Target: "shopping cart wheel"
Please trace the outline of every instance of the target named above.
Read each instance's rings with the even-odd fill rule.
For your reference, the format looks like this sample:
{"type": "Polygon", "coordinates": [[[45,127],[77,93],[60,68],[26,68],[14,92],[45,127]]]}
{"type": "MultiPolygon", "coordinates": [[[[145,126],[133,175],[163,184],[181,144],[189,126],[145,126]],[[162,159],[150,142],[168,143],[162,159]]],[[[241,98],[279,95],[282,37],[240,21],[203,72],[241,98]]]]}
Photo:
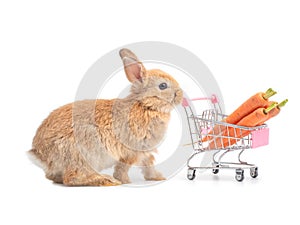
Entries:
{"type": "Polygon", "coordinates": [[[258,167],[253,167],[255,168],[250,168],[250,175],[252,178],[256,178],[258,175],[258,167]]]}
{"type": "Polygon", "coordinates": [[[187,177],[189,180],[193,180],[196,176],[195,172],[196,174],[196,170],[194,169],[189,168],[187,173],[187,177]]]}
{"type": "Polygon", "coordinates": [[[236,169],[236,174],[235,179],[240,182],[244,180],[244,170],[242,169],[236,169]]]}
{"type": "MultiPolygon", "coordinates": [[[[213,174],[217,174],[219,171],[219,169],[215,168],[213,169],[212,170],[213,174]]],[[[216,167],[219,167],[219,165],[216,165],[216,167]]]]}

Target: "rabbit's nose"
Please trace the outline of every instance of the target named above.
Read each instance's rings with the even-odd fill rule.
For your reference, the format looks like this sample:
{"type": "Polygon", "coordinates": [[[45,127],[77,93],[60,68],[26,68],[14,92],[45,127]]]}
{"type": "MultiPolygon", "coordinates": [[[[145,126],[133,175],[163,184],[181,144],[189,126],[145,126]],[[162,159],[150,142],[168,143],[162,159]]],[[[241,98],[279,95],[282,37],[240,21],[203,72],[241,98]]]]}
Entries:
{"type": "Polygon", "coordinates": [[[175,93],[174,100],[175,104],[177,104],[181,103],[181,102],[183,98],[183,93],[181,89],[178,89],[175,93]]]}
{"type": "Polygon", "coordinates": [[[175,92],[175,96],[178,97],[182,97],[183,95],[183,93],[181,89],[179,89],[175,92]]]}

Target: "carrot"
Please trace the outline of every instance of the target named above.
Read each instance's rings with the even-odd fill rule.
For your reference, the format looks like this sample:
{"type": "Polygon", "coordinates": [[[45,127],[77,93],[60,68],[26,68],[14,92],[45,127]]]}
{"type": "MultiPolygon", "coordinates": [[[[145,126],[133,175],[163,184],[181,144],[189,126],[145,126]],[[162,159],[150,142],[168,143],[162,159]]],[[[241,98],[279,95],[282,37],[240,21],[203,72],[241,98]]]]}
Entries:
{"type": "Polygon", "coordinates": [[[269,112],[269,117],[270,117],[269,119],[276,116],[280,113],[282,107],[284,107],[288,101],[288,99],[285,99],[285,100],[278,104],[277,105],[274,109],[269,112]]]}
{"type": "MultiPolygon", "coordinates": [[[[267,109],[260,108],[256,110],[238,122],[237,125],[241,126],[250,127],[259,126],[263,124],[268,120],[274,117],[280,113],[282,107],[285,106],[288,101],[288,98],[280,103],[279,104],[275,102],[269,102],[268,107],[267,109]]],[[[250,134],[251,131],[250,131],[243,129],[228,127],[228,128],[222,135],[223,137],[218,138],[218,140],[212,144],[210,144],[210,149],[217,146],[218,147],[222,147],[224,148],[234,144],[241,138],[246,136],[250,134]]]]}
{"type": "Polygon", "coordinates": [[[235,124],[239,122],[244,117],[258,108],[263,108],[267,106],[268,106],[268,99],[272,96],[276,94],[278,92],[276,92],[270,88],[264,93],[262,92],[256,94],[251,97],[246,101],[231,114],[226,118],[226,122],[231,124],[235,124]]]}
{"type": "MultiPolygon", "coordinates": [[[[248,127],[253,127],[261,125],[269,119],[270,119],[270,115],[269,112],[273,110],[276,106],[277,105],[274,101],[268,108],[259,108],[257,109],[253,112],[239,121],[236,125],[248,127]]],[[[246,130],[239,129],[235,129],[231,127],[227,130],[229,130],[229,137],[237,137],[237,139],[233,139],[229,138],[228,143],[225,144],[231,145],[237,142],[239,138],[244,137],[250,133],[250,131],[246,130]]]]}
{"type": "MultiPolygon", "coordinates": [[[[241,105],[231,114],[224,120],[222,122],[230,123],[231,124],[235,124],[239,122],[244,117],[258,108],[263,108],[268,106],[268,99],[272,96],[276,94],[277,92],[270,88],[264,93],[265,92],[260,92],[254,95],[247,100],[241,105]]],[[[222,134],[222,133],[226,128],[226,126],[218,125],[216,125],[202,140],[202,142],[208,141],[213,139],[214,135],[222,134]]]]}
{"type": "MultiPolygon", "coordinates": [[[[209,149],[213,149],[217,147],[221,147],[224,148],[234,144],[241,138],[249,134],[250,134],[251,131],[239,128],[229,127],[222,134],[222,136],[217,138],[209,144],[209,149]]],[[[239,121],[236,125],[247,127],[254,127],[260,125],[261,125],[270,118],[269,112],[276,108],[277,104],[274,102],[267,108],[259,108],[254,111],[239,121]]]]}
{"type": "MultiPolygon", "coordinates": [[[[277,102],[272,102],[272,104],[269,104],[268,107],[264,112],[267,113],[267,117],[261,121],[260,121],[254,126],[258,126],[262,125],[268,120],[276,116],[280,113],[282,107],[284,107],[288,101],[288,99],[285,100],[278,104],[277,102]],[[273,107],[275,103],[275,107],[273,109],[273,107]],[[267,109],[271,109],[270,111],[267,109]]],[[[240,138],[244,137],[250,133],[250,131],[243,130],[245,131],[238,133],[240,134],[238,138],[240,138]]],[[[239,140],[237,139],[233,140],[235,141],[230,141],[229,144],[230,145],[236,144],[235,143],[239,140]]],[[[244,122],[243,119],[237,124],[243,126],[244,122]]]]}

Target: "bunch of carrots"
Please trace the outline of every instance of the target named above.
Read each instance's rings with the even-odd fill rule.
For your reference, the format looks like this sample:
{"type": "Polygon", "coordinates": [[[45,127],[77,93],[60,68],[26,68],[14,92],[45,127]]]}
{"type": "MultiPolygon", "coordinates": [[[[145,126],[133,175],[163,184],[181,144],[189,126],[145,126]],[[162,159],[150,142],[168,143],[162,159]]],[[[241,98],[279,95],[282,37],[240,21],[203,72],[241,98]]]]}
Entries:
{"type": "Polygon", "coordinates": [[[222,121],[223,123],[214,126],[214,127],[202,140],[202,142],[209,142],[208,150],[209,149],[225,148],[234,144],[240,139],[250,134],[251,131],[246,129],[235,128],[232,126],[226,126],[225,122],[226,123],[246,127],[253,127],[262,125],[268,120],[274,117],[280,113],[281,109],[288,101],[287,99],[279,103],[273,101],[269,101],[269,98],[278,93],[270,88],[265,92],[260,92],[254,95],[247,100],[241,105],[231,114],[222,121]]]}

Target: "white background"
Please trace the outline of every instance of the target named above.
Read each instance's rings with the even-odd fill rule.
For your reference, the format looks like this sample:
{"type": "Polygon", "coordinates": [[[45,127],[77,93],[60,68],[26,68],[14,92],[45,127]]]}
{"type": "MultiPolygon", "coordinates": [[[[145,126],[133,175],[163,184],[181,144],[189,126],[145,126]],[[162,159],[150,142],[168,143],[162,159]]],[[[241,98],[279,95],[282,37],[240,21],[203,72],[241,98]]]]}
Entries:
{"type": "Polygon", "coordinates": [[[1,209],[0,224],[28,223],[35,224],[154,224],[162,223],[191,224],[264,224],[278,223],[293,224],[299,223],[298,207],[299,199],[299,150],[298,143],[299,123],[297,115],[299,111],[297,77],[300,73],[300,18],[298,1],[173,1],[102,1],[48,1],[12,1],[0,2],[0,43],[1,149],[0,161],[1,173],[0,203],[1,209]],[[230,112],[253,93],[272,87],[279,92],[275,99],[279,101],[287,97],[291,100],[279,116],[269,123],[271,134],[269,146],[253,150],[246,155],[250,161],[256,162],[259,166],[259,177],[254,180],[247,173],[244,182],[239,183],[234,180],[232,171],[223,171],[217,176],[213,176],[210,171],[198,175],[194,181],[187,181],[185,169],[172,179],[159,185],[143,188],[116,187],[102,188],[68,188],[53,184],[44,178],[43,172],[31,164],[25,156],[25,151],[31,149],[31,142],[37,127],[50,111],[73,100],[79,83],[87,69],[101,56],[117,47],[134,42],[147,40],[169,42],[183,47],[193,52],[209,67],[220,85],[226,105],[226,111],[230,112]]]}

